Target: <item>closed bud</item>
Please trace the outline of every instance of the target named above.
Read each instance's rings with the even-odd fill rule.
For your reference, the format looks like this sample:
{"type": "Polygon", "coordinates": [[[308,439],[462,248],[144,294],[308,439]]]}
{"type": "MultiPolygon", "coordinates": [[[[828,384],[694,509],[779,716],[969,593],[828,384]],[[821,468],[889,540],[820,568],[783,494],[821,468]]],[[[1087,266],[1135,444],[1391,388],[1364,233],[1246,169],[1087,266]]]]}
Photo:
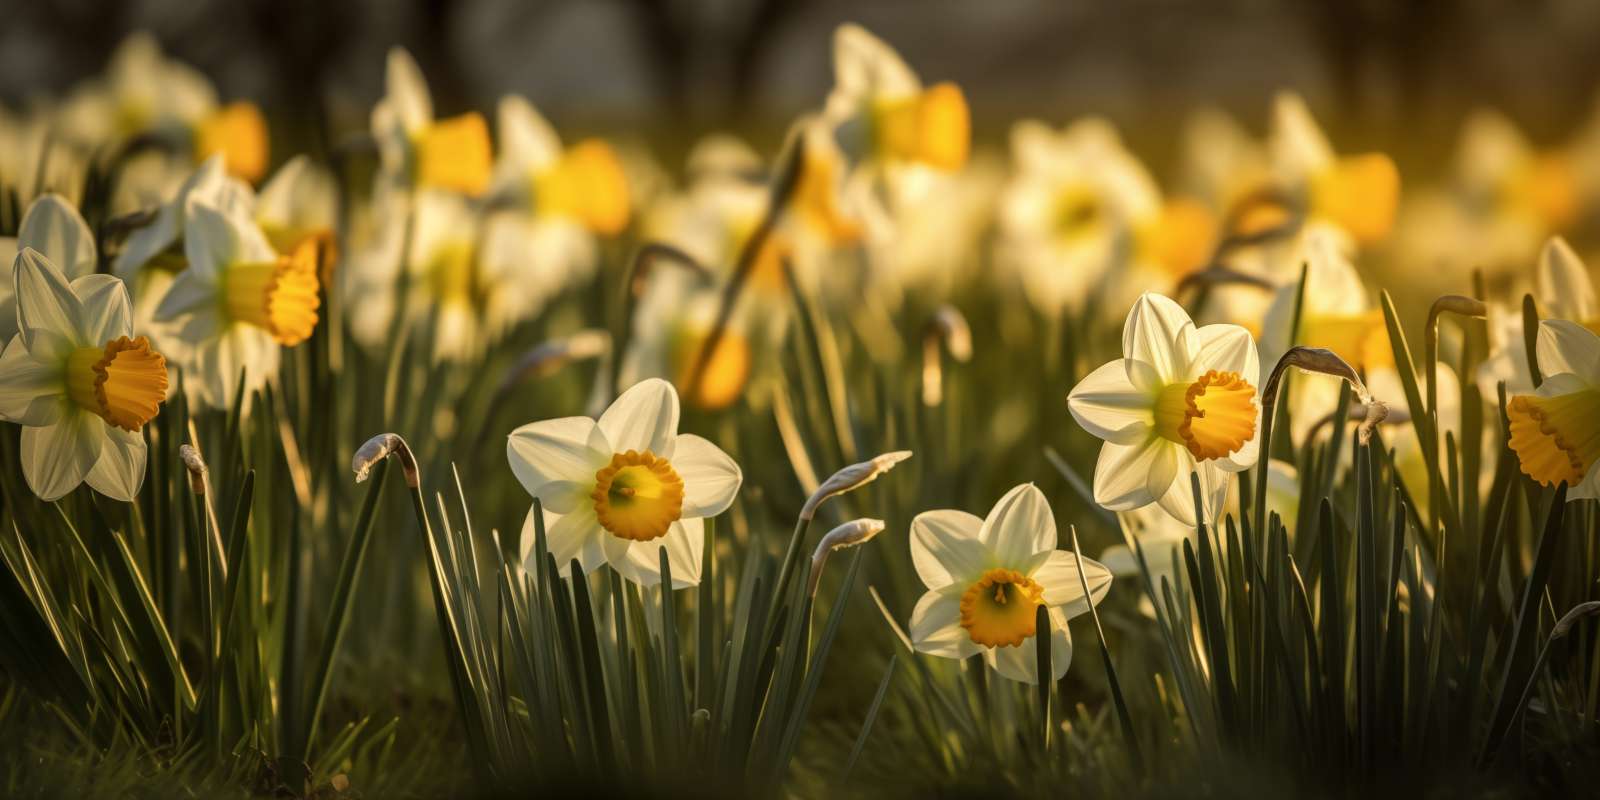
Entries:
{"type": "Polygon", "coordinates": [[[877,456],[871,460],[851,465],[839,470],[822,483],[806,502],[799,517],[804,520],[813,520],[817,508],[830,497],[853,490],[871,482],[900,462],[912,457],[912,451],[895,451],[877,456]]]}

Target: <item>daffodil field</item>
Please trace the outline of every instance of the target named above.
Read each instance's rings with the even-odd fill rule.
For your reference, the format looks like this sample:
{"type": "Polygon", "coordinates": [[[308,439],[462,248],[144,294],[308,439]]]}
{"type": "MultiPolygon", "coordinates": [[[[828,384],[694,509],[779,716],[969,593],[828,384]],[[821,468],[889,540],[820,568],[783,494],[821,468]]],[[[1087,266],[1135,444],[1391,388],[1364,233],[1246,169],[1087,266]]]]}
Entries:
{"type": "Polygon", "coordinates": [[[668,161],[639,138],[559,132],[527,97],[453,115],[436,112],[427,77],[404,48],[389,50],[368,126],[285,133],[306,120],[273,119],[138,34],[114,50],[101,76],[0,119],[0,541],[0,797],[501,797],[563,792],[673,797],[896,797],[1585,796],[1600,777],[1600,302],[1580,251],[1600,240],[1600,132],[1575,130],[1561,146],[1534,145],[1507,116],[1469,115],[1440,175],[1339,143],[1298,94],[1279,92],[1258,131],[1217,110],[1192,117],[1171,168],[1152,169],[1107,119],[989,121],[970,113],[966,90],[862,27],[846,23],[831,38],[833,90],[767,140],[708,134],[668,161]]]}

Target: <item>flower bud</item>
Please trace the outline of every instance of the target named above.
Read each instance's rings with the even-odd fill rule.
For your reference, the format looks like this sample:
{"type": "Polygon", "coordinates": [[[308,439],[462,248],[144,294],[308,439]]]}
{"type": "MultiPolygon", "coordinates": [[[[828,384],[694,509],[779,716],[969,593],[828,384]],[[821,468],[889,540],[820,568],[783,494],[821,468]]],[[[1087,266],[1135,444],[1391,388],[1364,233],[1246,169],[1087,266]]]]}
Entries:
{"type": "Polygon", "coordinates": [[[381,461],[391,455],[395,455],[399,457],[408,487],[415,490],[421,486],[417,464],[409,447],[399,435],[392,433],[383,433],[368,440],[355,454],[352,461],[352,468],[356,475],[356,483],[364,482],[370,475],[371,470],[381,461]]]}
{"type": "Polygon", "coordinates": [[[870,460],[848,466],[839,470],[822,483],[806,502],[800,514],[802,520],[813,520],[817,508],[830,497],[853,490],[871,482],[898,463],[912,457],[912,451],[895,451],[877,456],[870,460]]]}
{"type": "Polygon", "coordinates": [[[823,568],[831,552],[837,550],[858,545],[870,540],[886,528],[885,523],[881,520],[862,518],[845,523],[833,529],[820,540],[812,558],[808,594],[814,597],[823,568]]]}

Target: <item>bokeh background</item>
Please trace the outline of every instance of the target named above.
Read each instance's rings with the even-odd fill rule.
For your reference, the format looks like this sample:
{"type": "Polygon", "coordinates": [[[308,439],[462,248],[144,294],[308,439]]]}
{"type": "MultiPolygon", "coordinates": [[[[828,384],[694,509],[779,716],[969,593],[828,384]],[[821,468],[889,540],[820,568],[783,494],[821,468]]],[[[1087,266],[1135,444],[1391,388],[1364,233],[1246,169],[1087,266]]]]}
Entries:
{"type": "Polygon", "coordinates": [[[168,53],[213,77],[225,98],[250,97],[265,106],[278,136],[294,135],[298,122],[323,115],[336,126],[360,127],[380,89],[384,51],[398,42],[417,55],[442,111],[490,107],[503,92],[524,93],[561,128],[636,132],[659,150],[683,147],[701,133],[728,128],[774,140],[792,115],[819,103],[831,82],[829,36],[838,23],[855,20],[894,44],[924,76],[966,86],[980,140],[998,141],[1016,116],[1037,116],[1057,123],[1086,112],[1106,114],[1157,169],[1173,156],[1176,122],[1202,103],[1219,105],[1260,130],[1274,90],[1290,87],[1303,93],[1337,140],[1354,150],[1381,146],[1410,168],[1452,145],[1461,119],[1479,104],[1497,107],[1519,122],[1536,144],[1557,139],[1590,117],[1600,65],[1600,4],[1589,0],[1214,0],[1066,0],[463,0],[128,0],[4,0],[0,42],[0,100],[15,109],[41,93],[58,93],[101,69],[116,44],[132,30],[151,30],[168,53]]]}

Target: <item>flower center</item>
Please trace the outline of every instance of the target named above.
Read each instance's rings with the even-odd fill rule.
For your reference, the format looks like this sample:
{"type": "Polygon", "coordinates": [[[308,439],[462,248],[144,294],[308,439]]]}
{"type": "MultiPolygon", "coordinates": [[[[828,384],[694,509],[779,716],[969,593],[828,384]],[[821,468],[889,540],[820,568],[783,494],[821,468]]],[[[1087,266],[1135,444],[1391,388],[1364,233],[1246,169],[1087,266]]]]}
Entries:
{"type": "Polygon", "coordinates": [[[228,319],[254,325],[268,331],[281,345],[290,346],[298,344],[310,336],[317,322],[320,303],[317,270],[317,245],[315,240],[305,239],[291,252],[272,262],[235,264],[229,267],[224,283],[223,300],[228,319]]]}
{"type": "Polygon", "coordinates": [[[453,190],[470,196],[479,195],[488,188],[491,168],[491,147],[487,125],[481,113],[473,112],[436,121],[416,135],[413,140],[415,175],[418,184],[453,190]]]}
{"type": "Polygon", "coordinates": [[[1547,398],[1534,395],[1517,395],[1508,402],[1507,411],[1510,423],[1510,446],[1517,455],[1523,473],[1544,485],[1566,484],[1576,486],[1600,456],[1600,390],[1588,389],[1547,398]]]}
{"type": "Polygon", "coordinates": [[[1155,430],[1161,437],[1185,446],[1197,460],[1222,458],[1239,450],[1255,434],[1256,416],[1255,388],[1236,373],[1211,370],[1191,384],[1174,383],[1163,388],[1157,398],[1154,411],[1155,430]]]}
{"type": "Polygon", "coordinates": [[[630,199],[627,181],[619,159],[609,145],[597,139],[589,139],[578,143],[568,150],[557,163],[533,177],[533,195],[540,212],[572,217],[592,231],[604,235],[613,235],[621,232],[628,222],[630,211],[630,199]]]}
{"type": "Polygon", "coordinates": [[[1106,215],[1098,196],[1091,187],[1081,184],[1071,184],[1061,191],[1055,201],[1053,219],[1055,232],[1059,238],[1069,245],[1098,234],[1106,215]]]}
{"type": "Polygon", "coordinates": [[[665,535],[673,522],[680,519],[684,494],[684,484],[669,462],[648,451],[630,451],[614,454],[610,463],[596,473],[596,485],[591,495],[599,522],[607,531],[621,538],[637,541],[649,541],[665,535]]]}
{"type": "Polygon", "coordinates": [[[1015,570],[995,568],[987,571],[963,593],[960,603],[961,626],[966,629],[973,642],[988,647],[1019,646],[1036,632],[1036,609],[1043,601],[1043,587],[1015,570]]]}
{"type": "Polygon", "coordinates": [[[157,415],[168,389],[168,377],[164,357],[151,349],[147,337],[121,337],[107,342],[103,348],[80,348],[69,354],[65,373],[68,397],[77,405],[100,416],[108,423],[124,430],[135,432],[157,415]]]}
{"type": "Polygon", "coordinates": [[[1309,315],[1302,319],[1300,335],[1302,345],[1329,349],[1360,371],[1393,365],[1393,352],[1390,346],[1382,310],[1374,310],[1352,315],[1309,315]]]}
{"type": "Polygon", "coordinates": [[[970,144],[970,114],[963,92],[956,85],[947,82],[935,85],[912,97],[882,104],[876,111],[877,144],[881,151],[894,157],[923,163],[942,170],[958,170],[967,160],[970,144]]]}
{"type": "Polygon", "coordinates": [[[1373,153],[1340,159],[1312,180],[1310,201],[1314,213],[1333,221],[1360,242],[1373,242],[1387,236],[1394,220],[1399,194],[1399,174],[1392,160],[1385,154],[1373,153]]]}
{"type": "Polygon", "coordinates": [[[695,368],[708,334],[704,329],[683,324],[671,339],[669,357],[675,384],[683,394],[685,401],[703,410],[718,410],[730,406],[739,398],[745,387],[751,370],[751,353],[749,344],[745,337],[731,330],[725,330],[705,364],[697,386],[690,387],[691,373],[695,368]]]}
{"type": "Polygon", "coordinates": [[[253,103],[235,102],[225,106],[199,122],[195,128],[194,139],[195,157],[199,161],[218,153],[222,153],[229,173],[252,183],[260,179],[266,172],[269,156],[269,138],[266,123],[260,111],[253,103]]]}

